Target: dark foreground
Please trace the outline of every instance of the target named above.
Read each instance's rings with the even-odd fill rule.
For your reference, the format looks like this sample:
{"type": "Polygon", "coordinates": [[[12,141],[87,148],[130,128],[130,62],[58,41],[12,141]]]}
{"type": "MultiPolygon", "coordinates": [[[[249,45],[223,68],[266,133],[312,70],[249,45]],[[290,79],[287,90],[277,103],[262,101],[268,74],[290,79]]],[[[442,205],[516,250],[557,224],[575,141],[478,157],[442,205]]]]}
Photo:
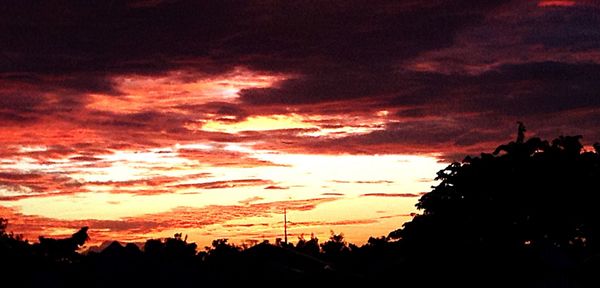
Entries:
{"type": "Polygon", "coordinates": [[[579,136],[560,137],[550,142],[535,138],[525,141],[524,128],[521,123],[516,141],[500,146],[493,152],[452,164],[436,174],[441,183],[419,199],[417,206],[422,212],[387,237],[372,238],[362,247],[346,243],[341,235],[332,235],[329,240],[320,244],[317,238],[301,239],[295,245],[283,243],[264,243],[244,248],[229,244],[225,239],[216,240],[200,253],[195,244],[186,242],[178,233],[173,238],[148,240],[141,248],[133,244],[122,245],[115,242],[99,253],[80,254],[75,252],[87,241],[87,226],[66,239],[40,238],[39,243],[31,244],[7,232],[7,221],[0,218],[0,287],[209,287],[218,285],[269,286],[371,286],[381,285],[403,287],[600,287],[600,144],[593,145],[593,150],[583,148],[579,136]]]}

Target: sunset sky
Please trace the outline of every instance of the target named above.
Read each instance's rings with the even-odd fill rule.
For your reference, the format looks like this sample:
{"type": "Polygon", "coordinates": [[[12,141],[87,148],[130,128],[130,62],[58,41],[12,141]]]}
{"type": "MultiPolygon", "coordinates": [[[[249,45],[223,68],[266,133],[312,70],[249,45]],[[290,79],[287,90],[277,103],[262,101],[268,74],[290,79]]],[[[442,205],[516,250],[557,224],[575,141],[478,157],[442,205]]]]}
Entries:
{"type": "Polygon", "coordinates": [[[515,138],[517,120],[526,123],[528,136],[551,137],[581,134],[586,145],[600,141],[600,5],[599,1],[538,1],[462,0],[352,1],[282,0],[206,1],[151,0],[127,1],[5,0],[0,8],[0,217],[10,219],[9,230],[35,241],[39,235],[62,237],[83,226],[90,226],[91,246],[107,240],[136,241],[182,233],[203,247],[213,239],[229,238],[231,242],[283,238],[283,209],[288,210],[290,240],[313,233],[324,241],[331,231],[343,232],[349,242],[362,244],[371,236],[382,236],[398,228],[417,211],[413,204],[435,184],[436,171],[468,154],[479,155],[515,138]]]}

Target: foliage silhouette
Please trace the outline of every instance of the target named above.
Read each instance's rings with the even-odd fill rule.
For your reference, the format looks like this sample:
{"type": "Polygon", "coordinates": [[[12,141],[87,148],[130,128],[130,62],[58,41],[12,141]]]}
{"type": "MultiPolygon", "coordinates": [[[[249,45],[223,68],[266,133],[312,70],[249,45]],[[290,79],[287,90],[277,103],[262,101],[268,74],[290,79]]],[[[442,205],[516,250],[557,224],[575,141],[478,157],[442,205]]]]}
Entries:
{"type": "Polygon", "coordinates": [[[532,286],[542,283],[557,287],[571,287],[580,278],[576,273],[588,258],[598,254],[599,245],[600,212],[597,208],[600,190],[600,156],[597,152],[583,151],[583,146],[580,142],[581,136],[561,136],[550,143],[534,137],[524,142],[524,126],[520,123],[517,141],[500,146],[491,154],[483,154],[479,157],[468,157],[461,163],[454,163],[437,173],[437,179],[442,182],[418,200],[417,208],[423,211],[400,229],[389,234],[398,240],[406,257],[417,265],[427,265],[431,268],[444,272],[457,281],[479,281],[485,279],[503,279],[497,285],[532,286]],[[480,280],[470,277],[474,272],[482,276],[480,280]]]}
{"type": "Polygon", "coordinates": [[[336,234],[331,230],[331,235],[328,241],[325,242],[320,245],[323,256],[326,260],[337,263],[348,263],[347,261],[343,261],[348,258],[351,251],[347,243],[344,239],[343,233],[336,234]]]}
{"type": "Polygon", "coordinates": [[[303,253],[315,257],[319,255],[320,251],[319,241],[318,238],[313,235],[311,235],[310,239],[306,240],[303,235],[298,236],[298,241],[295,247],[295,250],[301,253],[303,253]]]}

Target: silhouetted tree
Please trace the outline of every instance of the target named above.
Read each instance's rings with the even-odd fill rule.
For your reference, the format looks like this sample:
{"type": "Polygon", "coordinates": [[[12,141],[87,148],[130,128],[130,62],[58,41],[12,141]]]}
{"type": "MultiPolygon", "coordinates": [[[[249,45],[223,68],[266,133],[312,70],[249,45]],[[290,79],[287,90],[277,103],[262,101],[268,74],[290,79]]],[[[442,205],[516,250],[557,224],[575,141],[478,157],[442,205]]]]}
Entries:
{"type": "Polygon", "coordinates": [[[151,257],[168,258],[172,259],[186,257],[191,257],[196,255],[197,244],[193,243],[187,243],[187,236],[183,239],[181,233],[175,233],[173,238],[157,239],[150,239],[145,242],[144,247],[144,252],[147,256],[151,257]]]}
{"type": "Polygon", "coordinates": [[[147,255],[156,257],[163,254],[164,247],[164,243],[159,239],[148,239],[145,243],[143,249],[144,253],[147,255]]]}
{"type": "Polygon", "coordinates": [[[302,253],[315,257],[319,255],[320,251],[319,241],[317,237],[315,237],[313,233],[311,236],[309,240],[305,240],[304,235],[300,235],[298,238],[298,241],[295,247],[295,250],[302,253]]]}
{"type": "Polygon", "coordinates": [[[524,127],[520,125],[517,141],[498,147],[493,154],[483,154],[479,157],[467,157],[462,163],[453,163],[437,173],[437,180],[442,180],[432,191],[421,197],[416,206],[423,212],[411,221],[404,224],[404,228],[390,233],[390,237],[398,238],[407,257],[418,264],[434,264],[439,271],[445,271],[469,273],[469,269],[483,269],[488,266],[513,276],[523,273],[536,278],[545,273],[551,273],[555,277],[563,277],[586,258],[598,253],[599,245],[600,211],[597,207],[600,189],[600,153],[582,151],[581,136],[561,136],[550,143],[535,137],[524,142],[524,127]]]}
{"type": "Polygon", "coordinates": [[[336,234],[331,230],[331,235],[328,241],[325,242],[320,245],[325,258],[330,261],[341,263],[342,257],[346,257],[350,250],[348,244],[344,239],[343,233],[336,234]]]}
{"type": "Polygon", "coordinates": [[[174,257],[188,257],[195,256],[196,254],[197,245],[194,243],[187,243],[187,236],[182,239],[182,233],[176,233],[173,238],[167,238],[164,243],[165,249],[165,253],[174,257]]]}
{"type": "Polygon", "coordinates": [[[232,259],[238,256],[241,248],[235,245],[228,243],[228,239],[225,238],[221,239],[217,239],[212,241],[212,247],[205,247],[208,253],[207,259],[212,260],[222,260],[227,261],[232,259]]]}

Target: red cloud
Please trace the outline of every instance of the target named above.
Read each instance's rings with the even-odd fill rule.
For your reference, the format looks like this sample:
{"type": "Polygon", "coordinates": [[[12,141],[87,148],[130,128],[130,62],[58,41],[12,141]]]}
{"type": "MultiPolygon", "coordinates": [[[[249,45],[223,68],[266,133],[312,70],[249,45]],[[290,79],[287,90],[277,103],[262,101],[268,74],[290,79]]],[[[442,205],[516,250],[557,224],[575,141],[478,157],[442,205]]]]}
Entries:
{"type": "Polygon", "coordinates": [[[289,189],[289,187],[279,186],[273,185],[271,185],[266,187],[263,189],[272,190],[285,190],[289,189]]]}
{"type": "Polygon", "coordinates": [[[11,172],[0,172],[0,186],[4,188],[6,194],[0,195],[0,199],[4,201],[17,200],[32,197],[45,197],[77,193],[87,191],[82,183],[63,175],[52,173],[31,173],[11,172]]]}
{"type": "Polygon", "coordinates": [[[576,5],[578,3],[575,1],[566,1],[546,0],[542,0],[544,1],[540,1],[538,4],[539,7],[556,7],[554,6],[561,7],[571,7],[576,5]]]}

